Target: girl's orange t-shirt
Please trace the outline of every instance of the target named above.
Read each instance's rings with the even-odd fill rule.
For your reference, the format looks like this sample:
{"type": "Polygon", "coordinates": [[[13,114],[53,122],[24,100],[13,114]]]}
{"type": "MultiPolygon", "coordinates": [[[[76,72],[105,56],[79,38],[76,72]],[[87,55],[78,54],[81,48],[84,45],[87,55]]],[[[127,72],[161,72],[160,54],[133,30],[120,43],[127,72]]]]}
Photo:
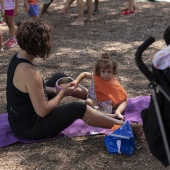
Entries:
{"type": "Polygon", "coordinates": [[[119,104],[126,100],[127,99],[127,95],[125,91],[121,85],[117,80],[113,78],[107,81],[102,79],[101,78],[101,77],[95,74],[94,75],[94,80],[96,95],[97,100],[99,101],[103,101],[110,100],[115,104],[119,104]]]}

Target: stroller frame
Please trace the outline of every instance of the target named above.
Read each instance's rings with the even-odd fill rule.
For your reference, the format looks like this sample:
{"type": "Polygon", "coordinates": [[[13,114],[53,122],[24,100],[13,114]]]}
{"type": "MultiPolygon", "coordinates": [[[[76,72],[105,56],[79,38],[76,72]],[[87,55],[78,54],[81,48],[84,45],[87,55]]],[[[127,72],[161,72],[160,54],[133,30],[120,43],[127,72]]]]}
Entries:
{"type": "MultiPolygon", "coordinates": [[[[158,120],[162,136],[164,144],[165,149],[167,156],[167,158],[170,165],[170,150],[167,139],[164,126],[163,127],[163,123],[159,107],[158,106],[158,101],[156,95],[155,88],[157,88],[153,86],[152,83],[150,84],[152,99],[153,97],[153,102],[155,107],[158,120]]],[[[160,85],[157,85],[159,89],[168,100],[170,103],[170,99],[169,97],[160,85]]]]}
{"type": "Polygon", "coordinates": [[[166,93],[166,92],[160,84],[156,82],[154,77],[153,74],[143,62],[142,59],[142,53],[156,40],[152,37],[149,37],[144,43],[139,46],[137,51],[135,55],[135,59],[136,63],[140,70],[147,78],[150,82],[149,87],[151,89],[151,93],[153,102],[155,109],[156,114],[158,121],[162,138],[164,145],[167,157],[167,159],[170,166],[170,150],[164,126],[163,121],[161,116],[161,112],[160,112],[158,100],[156,94],[156,88],[164,95],[169,102],[170,102],[170,98],[166,93]]]}

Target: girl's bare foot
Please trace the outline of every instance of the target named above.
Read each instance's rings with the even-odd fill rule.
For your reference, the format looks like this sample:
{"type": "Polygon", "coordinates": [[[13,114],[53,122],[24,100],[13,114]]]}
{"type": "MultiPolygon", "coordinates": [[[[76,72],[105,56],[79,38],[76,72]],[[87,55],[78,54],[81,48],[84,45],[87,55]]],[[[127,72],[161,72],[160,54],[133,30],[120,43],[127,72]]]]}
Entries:
{"type": "Polygon", "coordinates": [[[95,21],[92,19],[94,18],[86,18],[85,20],[89,22],[95,21]]]}
{"type": "Polygon", "coordinates": [[[73,22],[69,25],[76,26],[84,26],[84,21],[81,21],[77,20],[73,22]]]}
{"type": "Polygon", "coordinates": [[[62,10],[57,13],[59,14],[64,15],[68,12],[65,12],[62,10]]]}

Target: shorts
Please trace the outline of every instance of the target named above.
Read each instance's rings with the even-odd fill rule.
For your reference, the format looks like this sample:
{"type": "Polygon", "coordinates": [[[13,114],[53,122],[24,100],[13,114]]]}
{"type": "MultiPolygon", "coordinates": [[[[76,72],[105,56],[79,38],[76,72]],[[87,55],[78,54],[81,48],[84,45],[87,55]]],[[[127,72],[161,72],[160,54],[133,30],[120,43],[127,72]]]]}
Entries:
{"type": "Polygon", "coordinates": [[[29,4],[30,10],[28,13],[30,17],[34,17],[39,16],[40,12],[39,9],[39,5],[37,4],[29,4]]]}
{"type": "Polygon", "coordinates": [[[14,16],[14,9],[10,10],[5,10],[5,15],[10,16],[14,16]]]}

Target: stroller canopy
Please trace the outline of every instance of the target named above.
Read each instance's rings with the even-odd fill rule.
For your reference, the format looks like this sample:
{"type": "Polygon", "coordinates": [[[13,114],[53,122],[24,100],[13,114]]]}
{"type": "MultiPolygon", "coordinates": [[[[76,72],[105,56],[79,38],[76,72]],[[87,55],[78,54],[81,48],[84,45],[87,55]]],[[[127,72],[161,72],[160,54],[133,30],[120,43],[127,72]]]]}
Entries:
{"type": "Polygon", "coordinates": [[[168,46],[157,52],[153,57],[153,64],[155,68],[162,70],[166,69],[166,68],[170,67],[170,45],[168,45],[168,46]]]}

